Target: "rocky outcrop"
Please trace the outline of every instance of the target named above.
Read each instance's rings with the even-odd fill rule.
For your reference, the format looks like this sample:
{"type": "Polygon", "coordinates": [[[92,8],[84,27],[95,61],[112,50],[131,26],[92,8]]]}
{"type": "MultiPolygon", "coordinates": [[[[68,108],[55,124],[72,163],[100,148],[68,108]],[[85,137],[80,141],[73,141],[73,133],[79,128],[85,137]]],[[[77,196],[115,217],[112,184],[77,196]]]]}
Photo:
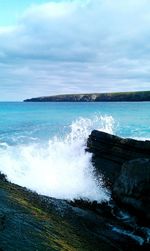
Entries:
{"type": "Polygon", "coordinates": [[[150,169],[150,159],[144,159],[139,159],[131,160],[129,161],[124,163],[121,169],[121,171],[113,186],[113,191],[114,199],[127,206],[130,207],[133,212],[135,212],[133,211],[139,212],[139,216],[141,216],[142,220],[148,220],[150,223],[150,169]]]}
{"type": "Polygon", "coordinates": [[[92,152],[93,154],[92,160],[94,165],[96,168],[97,172],[102,173],[107,180],[108,180],[110,184],[114,183],[119,174],[123,163],[130,160],[140,158],[150,158],[150,141],[142,141],[131,139],[126,139],[103,132],[98,131],[94,130],[89,137],[88,140],[87,147],[88,145],[88,151],[92,152]]]}
{"type": "Polygon", "coordinates": [[[46,96],[28,99],[24,100],[26,102],[107,102],[126,101],[150,101],[150,91],[141,91],[139,92],[126,92],[108,93],[98,93],[80,94],[69,94],[50,96],[46,96]]]}
{"type": "Polygon", "coordinates": [[[103,174],[107,184],[111,186],[114,201],[136,215],[142,216],[143,214],[143,219],[146,223],[150,222],[150,196],[149,198],[150,190],[150,141],[139,141],[132,139],[125,139],[112,135],[102,132],[97,131],[93,131],[89,137],[88,142],[88,150],[94,154],[92,160],[98,174],[103,174]]]}
{"type": "Polygon", "coordinates": [[[0,172],[0,180],[7,182],[7,178],[6,175],[5,175],[0,172]]]}
{"type": "Polygon", "coordinates": [[[140,228],[135,226],[136,222],[131,222],[130,218],[128,223],[121,219],[115,217],[111,207],[106,203],[102,204],[86,202],[80,200],[72,202],[61,200],[39,195],[19,186],[0,180],[0,250],[7,251],[14,251],[18,250],[25,251],[34,251],[36,250],[41,251],[45,250],[50,251],[92,251],[122,251],[135,250],[139,251],[148,250],[147,236],[146,233],[140,232],[140,228]]]}
{"type": "Polygon", "coordinates": [[[32,251],[36,250],[41,251],[45,250],[50,251],[112,251],[127,251],[131,250],[142,251],[146,251],[150,250],[149,219],[149,195],[150,162],[149,158],[150,142],[137,141],[129,139],[123,139],[103,132],[93,131],[88,140],[88,151],[93,152],[93,163],[97,171],[95,175],[103,173],[112,191],[112,199],[107,203],[92,202],[80,200],[72,201],[60,200],[36,194],[26,189],[11,183],[7,181],[6,176],[0,173],[0,251],[14,251],[18,250],[25,251],[32,251]],[[144,222],[139,220],[140,217],[146,219],[144,222]],[[140,216],[136,213],[140,211],[140,216]],[[135,206],[131,206],[135,203],[135,206]]]}

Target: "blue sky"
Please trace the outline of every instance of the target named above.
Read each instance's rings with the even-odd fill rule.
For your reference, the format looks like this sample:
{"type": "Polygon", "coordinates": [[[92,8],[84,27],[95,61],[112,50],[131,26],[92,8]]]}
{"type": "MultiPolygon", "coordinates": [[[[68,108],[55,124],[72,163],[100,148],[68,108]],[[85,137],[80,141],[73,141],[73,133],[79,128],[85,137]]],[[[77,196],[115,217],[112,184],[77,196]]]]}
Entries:
{"type": "Polygon", "coordinates": [[[121,91],[150,90],[150,4],[149,0],[61,0],[50,1],[40,0],[0,0],[0,101],[9,100],[21,100],[32,97],[66,93],[104,92],[121,91]]]}
{"type": "Polygon", "coordinates": [[[16,23],[19,19],[21,13],[24,12],[25,9],[34,4],[41,4],[49,1],[41,0],[7,0],[0,0],[0,25],[12,25],[16,23]]]}

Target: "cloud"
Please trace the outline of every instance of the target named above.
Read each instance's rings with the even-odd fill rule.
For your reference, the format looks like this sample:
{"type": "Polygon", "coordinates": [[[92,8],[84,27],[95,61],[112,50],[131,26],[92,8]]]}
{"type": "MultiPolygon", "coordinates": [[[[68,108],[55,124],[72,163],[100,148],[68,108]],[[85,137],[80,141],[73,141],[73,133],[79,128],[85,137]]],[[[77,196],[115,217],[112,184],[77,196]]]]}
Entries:
{"type": "Polygon", "coordinates": [[[33,5],[23,13],[18,24],[11,27],[0,27],[0,65],[1,69],[0,74],[0,87],[1,99],[21,100],[30,97],[63,93],[118,91],[150,89],[150,63],[149,54],[150,48],[149,44],[150,24],[150,11],[148,0],[128,0],[124,1],[114,0],[77,0],[71,1],[64,0],[62,1],[51,1],[48,3],[37,5],[33,5]]]}

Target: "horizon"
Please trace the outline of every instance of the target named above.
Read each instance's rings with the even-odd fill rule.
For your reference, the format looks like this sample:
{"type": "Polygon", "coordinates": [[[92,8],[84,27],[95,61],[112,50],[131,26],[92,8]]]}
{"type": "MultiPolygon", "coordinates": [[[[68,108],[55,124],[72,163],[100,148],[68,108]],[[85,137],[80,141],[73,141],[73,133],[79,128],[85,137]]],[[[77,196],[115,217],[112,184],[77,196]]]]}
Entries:
{"type": "Polygon", "coordinates": [[[128,0],[124,3],[117,0],[27,0],[23,2],[15,0],[6,0],[0,2],[0,64],[1,68],[0,75],[0,101],[22,101],[31,97],[50,96],[68,94],[112,93],[117,92],[146,91],[150,91],[150,71],[149,46],[150,8],[150,4],[148,0],[128,0]]]}
{"type": "MultiPolygon", "coordinates": [[[[97,92],[93,93],[71,93],[65,94],[67,93],[53,95],[49,95],[36,97],[29,97],[23,100],[16,100],[10,101],[12,100],[7,100],[1,101],[0,99],[0,102],[7,102],[5,103],[9,102],[7,103],[12,102],[24,102],[24,101],[29,99],[30,101],[30,99],[39,98],[53,97],[58,96],[67,96],[71,95],[69,96],[76,95],[96,95],[107,94],[105,95],[110,94],[122,94],[141,93],[141,92],[143,93],[150,92],[150,90],[145,90],[147,91],[134,91],[118,92],[105,92],[95,93],[97,92]]],[[[145,102],[150,102],[148,101],[142,101],[145,102]]],[[[104,101],[99,101],[102,102],[104,101]]],[[[126,102],[125,100],[124,102],[126,102]]],[[[137,100],[136,102],[138,102],[137,100]]]]}

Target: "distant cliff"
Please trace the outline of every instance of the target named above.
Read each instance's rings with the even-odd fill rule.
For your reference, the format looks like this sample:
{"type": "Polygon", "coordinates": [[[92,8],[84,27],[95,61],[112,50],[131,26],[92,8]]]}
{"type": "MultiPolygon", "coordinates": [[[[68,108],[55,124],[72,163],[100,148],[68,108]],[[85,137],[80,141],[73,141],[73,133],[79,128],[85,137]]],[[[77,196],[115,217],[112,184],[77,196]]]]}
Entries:
{"type": "Polygon", "coordinates": [[[108,102],[127,101],[131,101],[129,102],[138,101],[150,101],[150,91],[140,91],[136,92],[125,92],[107,93],[101,93],[83,94],[69,94],[50,96],[46,96],[28,99],[24,100],[24,102],[108,102]]]}

